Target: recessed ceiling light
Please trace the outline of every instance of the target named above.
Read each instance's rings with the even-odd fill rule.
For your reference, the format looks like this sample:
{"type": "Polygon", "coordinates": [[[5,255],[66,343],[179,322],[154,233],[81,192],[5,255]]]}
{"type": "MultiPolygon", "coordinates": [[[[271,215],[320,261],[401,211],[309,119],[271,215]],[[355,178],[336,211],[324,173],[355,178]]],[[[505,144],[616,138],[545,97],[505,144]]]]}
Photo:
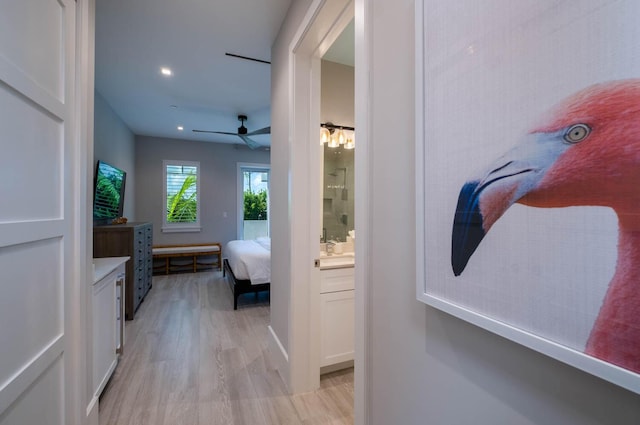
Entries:
{"type": "Polygon", "coordinates": [[[176,128],[180,131],[183,131],[184,130],[183,126],[179,126],[176,128]]]}
{"type": "Polygon", "coordinates": [[[171,69],[166,67],[162,67],[161,69],[161,73],[166,76],[170,76],[172,75],[172,71],[171,69]]]}

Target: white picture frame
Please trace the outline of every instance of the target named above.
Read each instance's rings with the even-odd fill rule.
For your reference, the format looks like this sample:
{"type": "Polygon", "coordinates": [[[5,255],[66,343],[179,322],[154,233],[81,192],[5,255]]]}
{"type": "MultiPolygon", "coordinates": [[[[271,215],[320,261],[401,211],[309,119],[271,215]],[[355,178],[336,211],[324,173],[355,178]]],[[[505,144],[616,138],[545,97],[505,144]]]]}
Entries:
{"type": "Polygon", "coordinates": [[[606,293],[608,280],[615,267],[616,236],[610,233],[616,223],[616,216],[607,208],[534,208],[518,205],[499,228],[497,222],[472,257],[467,270],[457,277],[451,269],[451,232],[457,196],[463,180],[453,182],[456,173],[472,176],[475,169],[506,149],[503,145],[487,138],[492,117],[507,116],[506,124],[496,125],[505,138],[525,134],[531,119],[540,116],[567,97],[592,84],[640,77],[640,47],[634,41],[640,38],[635,21],[640,5],[633,1],[605,1],[565,2],[551,7],[535,1],[511,2],[507,0],[488,3],[471,0],[448,2],[416,0],[415,47],[416,67],[416,142],[415,146],[416,234],[416,296],[419,301],[579,369],[640,394],[640,374],[587,354],[582,346],[606,293]],[[604,40],[587,40],[582,33],[587,30],[608,35],[604,40]],[[519,275],[527,287],[521,289],[515,272],[524,257],[529,259],[519,275]],[[574,60],[577,71],[568,77],[562,72],[571,67],[562,60],[574,60]],[[480,266],[473,256],[484,260],[495,254],[493,266],[480,266]],[[614,67],[604,59],[610,54],[620,62],[614,67]],[[482,103],[477,100],[489,92],[496,96],[482,103]],[[557,282],[549,278],[553,272],[563,275],[557,282]],[[528,67],[532,67],[530,77],[520,75],[528,67]],[[565,25],[574,25],[572,36],[565,30],[565,25]],[[565,255],[566,261],[555,261],[559,255],[565,255]],[[491,298],[494,290],[502,299],[491,298]],[[518,104],[518,93],[526,100],[518,104]],[[545,251],[545,242],[553,245],[545,251]],[[568,289],[559,284],[567,281],[568,289]]]}

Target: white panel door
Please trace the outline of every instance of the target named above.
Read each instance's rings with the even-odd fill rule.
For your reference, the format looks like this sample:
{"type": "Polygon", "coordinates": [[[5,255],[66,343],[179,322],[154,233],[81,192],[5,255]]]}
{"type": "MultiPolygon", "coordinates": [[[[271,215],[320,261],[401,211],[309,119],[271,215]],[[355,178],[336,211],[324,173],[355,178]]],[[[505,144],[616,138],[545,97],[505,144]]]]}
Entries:
{"type": "Polygon", "coordinates": [[[71,0],[0,0],[0,197],[0,340],[0,425],[27,424],[66,424],[73,415],[65,410],[66,397],[72,397],[67,386],[65,365],[65,308],[76,274],[73,269],[78,263],[73,257],[73,200],[77,185],[71,178],[79,165],[73,159],[77,141],[73,129],[73,111],[75,52],[75,2],[71,0]]]}

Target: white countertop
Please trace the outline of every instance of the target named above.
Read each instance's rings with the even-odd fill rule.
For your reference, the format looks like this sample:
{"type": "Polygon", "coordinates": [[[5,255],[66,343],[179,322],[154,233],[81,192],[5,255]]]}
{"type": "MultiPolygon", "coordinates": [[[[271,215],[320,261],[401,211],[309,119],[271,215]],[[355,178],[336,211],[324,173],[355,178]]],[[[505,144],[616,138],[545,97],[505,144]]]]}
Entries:
{"type": "Polygon", "coordinates": [[[320,258],[320,270],[334,269],[339,268],[350,268],[354,267],[355,263],[355,257],[353,252],[337,254],[327,255],[322,251],[320,258]]]}
{"type": "Polygon", "coordinates": [[[94,271],[94,279],[93,283],[96,283],[106,276],[120,265],[130,259],[130,257],[127,256],[123,257],[115,257],[95,258],[93,259],[94,271]]]}

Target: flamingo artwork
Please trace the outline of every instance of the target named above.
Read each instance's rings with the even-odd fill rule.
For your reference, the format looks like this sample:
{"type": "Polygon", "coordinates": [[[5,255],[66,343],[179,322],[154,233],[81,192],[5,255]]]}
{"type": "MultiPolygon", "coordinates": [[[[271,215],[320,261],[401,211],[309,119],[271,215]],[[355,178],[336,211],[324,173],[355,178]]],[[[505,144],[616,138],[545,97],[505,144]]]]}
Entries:
{"type": "Polygon", "coordinates": [[[618,235],[616,267],[586,343],[584,353],[640,374],[640,79],[628,79],[597,84],[579,91],[559,103],[516,146],[501,157],[483,173],[465,183],[460,192],[453,225],[451,261],[454,275],[458,277],[462,273],[485,235],[510,206],[517,203],[533,207],[552,208],[575,206],[605,206],[614,210],[618,219],[618,235]]]}

